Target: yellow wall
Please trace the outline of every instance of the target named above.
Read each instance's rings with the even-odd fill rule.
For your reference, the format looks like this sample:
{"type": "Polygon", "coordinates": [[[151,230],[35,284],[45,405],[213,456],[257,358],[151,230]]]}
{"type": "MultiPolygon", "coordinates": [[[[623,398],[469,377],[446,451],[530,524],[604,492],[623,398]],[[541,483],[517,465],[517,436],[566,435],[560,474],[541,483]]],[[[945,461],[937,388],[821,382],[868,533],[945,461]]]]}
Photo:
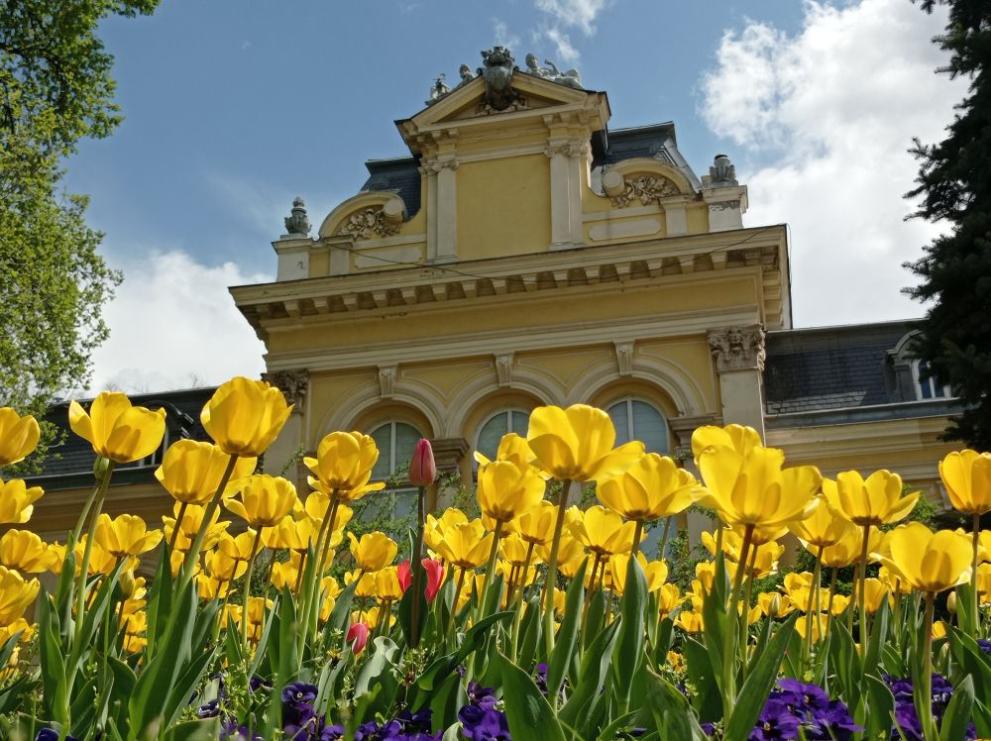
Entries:
{"type": "Polygon", "coordinates": [[[550,191],[549,160],[544,154],[465,163],[457,169],[457,250],[460,259],[473,259],[539,252],[546,250],[550,242],[550,191]]]}

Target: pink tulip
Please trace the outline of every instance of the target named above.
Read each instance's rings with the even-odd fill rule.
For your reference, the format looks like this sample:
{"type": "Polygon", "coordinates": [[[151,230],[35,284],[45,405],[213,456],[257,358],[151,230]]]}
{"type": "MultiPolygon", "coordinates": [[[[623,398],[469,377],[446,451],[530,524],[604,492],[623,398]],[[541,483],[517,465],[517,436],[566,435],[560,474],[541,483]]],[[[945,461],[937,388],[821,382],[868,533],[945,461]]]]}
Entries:
{"type": "Polygon", "coordinates": [[[352,623],[346,634],[346,642],[352,646],[353,653],[357,655],[364,649],[368,641],[370,630],[367,624],[363,622],[352,623]]]}
{"type": "MultiPolygon", "coordinates": [[[[425,595],[428,602],[433,602],[444,580],[444,567],[441,561],[427,558],[423,558],[421,562],[427,577],[427,584],[425,590],[425,595]]],[[[397,566],[397,575],[401,588],[404,593],[412,586],[413,578],[409,560],[405,560],[397,566]]]]}
{"type": "Polygon", "coordinates": [[[420,439],[417,444],[409,468],[409,479],[412,484],[419,487],[426,487],[432,485],[436,479],[437,471],[432,449],[430,442],[426,439],[420,439]]]}

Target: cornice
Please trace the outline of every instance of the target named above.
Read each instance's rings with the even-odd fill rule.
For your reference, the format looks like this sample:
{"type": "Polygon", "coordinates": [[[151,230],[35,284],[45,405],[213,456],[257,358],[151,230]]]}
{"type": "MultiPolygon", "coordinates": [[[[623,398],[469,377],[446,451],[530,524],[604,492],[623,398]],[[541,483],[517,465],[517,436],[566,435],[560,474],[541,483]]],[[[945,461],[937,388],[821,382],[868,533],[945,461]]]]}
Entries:
{"type": "Polygon", "coordinates": [[[269,354],[266,359],[269,372],[304,367],[311,372],[329,371],[470,357],[487,357],[507,353],[521,354],[525,352],[651,339],[704,334],[708,328],[722,324],[744,324],[754,322],[759,313],[758,306],[743,306],[666,314],[662,317],[563,323],[544,330],[520,332],[518,328],[473,332],[461,334],[339,348],[329,352],[324,348],[314,348],[296,352],[269,354]]]}
{"type": "Polygon", "coordinates": [[[353,316],[365,312],[402,307],[412,308],[440,303],[467,302],[486,297],[519,294],[537,294],[600,285],[608,288],[618,283],[661,278],[678,280],[680,276],[714,275],[740,268],[759,269],[763,285],[764,316],[759,319],[772,329],[787,323],[780,291],[781,271],[787,260],[785,227],[781,226],[766,227],[561,250],[524,255],[457,262],[446,265],[421,265],[336,276],[330,276],[234,287],[230,289],[237,306],[259,334],[284,321],[323,315],[353,316]]]}

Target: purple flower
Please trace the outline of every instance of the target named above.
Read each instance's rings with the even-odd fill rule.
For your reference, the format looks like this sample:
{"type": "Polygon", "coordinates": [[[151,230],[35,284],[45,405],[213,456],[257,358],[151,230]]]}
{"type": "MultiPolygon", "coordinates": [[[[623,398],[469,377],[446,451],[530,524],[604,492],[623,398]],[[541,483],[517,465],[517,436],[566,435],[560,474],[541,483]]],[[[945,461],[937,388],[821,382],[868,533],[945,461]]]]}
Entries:
{"type": "Polygon", "coordinates": [[[220,711],[219,704],[219,700],[215,699],[199,706],[196,712],[197,717],[201,719],[216,717],[218,716],[220,711]]]}
{"type": "Polygon", "coordinates": [[[462,726],[462,732],[465,738],[471,741],[507,741],[511,739],[507,719],[504,713],[498,710],[494,689],[484,687],[474,682],[469,682],[467,690],[469,703],[460,709],[458,716],[462,726]]]}
{"type": "MultiPolygon", "coordinates": [[[[38,731],[35,741],[58,741],[59,737],[59,733],[49,728],[43,728],[38,731]]],[[[71,735],[67,735],[64,741],[77,741],[77,739],[71,735]]]]}
{"type": "Polygon", "coordinates": [[[991,640],[985,639],[978,639],[977,643],[980,650],[985,653],[991,654],[991,640]]]}
{"type": "MultiPolygon", "coordinates": [[[[780,739],[804,739],[808,741],[847,741],[853,734],[862,730],[853,720],[846,705],[838,700],[831,700],[828,695],[821,687],[790,678],[782,678],[771,692],[749,738],[752,741],[768,741],[780,739]]],[[[711,735],[714,731],[712,724],[707,724],[709,728],[703,727],[706,733],[711,735]]]]}
{"type": "Polygon", "coordinates": [[[252,731],[245,725],[237,725],[236,721],[232,721],[222,726],[219,738],[225,741],[265,741],[260,735],[252,731]]]}
{"type": "MultiPolygon", "coordinates": [[[[905,739],[905,741],[922,741],[923,737],[921,723],[914,702],[912,681],[907,678],[896,678],[886,674],[884,679],[895,699],[895,717],[896,727],[892,731],[891,739],[905,739]]],[[[932,673],[932,711],[938,727],[952,697],[953,687],[947,679],[940,674],[932,673]]],[[[976,739],[976,729],[972,723],[967,726],[966,739],[976,739]]]]}

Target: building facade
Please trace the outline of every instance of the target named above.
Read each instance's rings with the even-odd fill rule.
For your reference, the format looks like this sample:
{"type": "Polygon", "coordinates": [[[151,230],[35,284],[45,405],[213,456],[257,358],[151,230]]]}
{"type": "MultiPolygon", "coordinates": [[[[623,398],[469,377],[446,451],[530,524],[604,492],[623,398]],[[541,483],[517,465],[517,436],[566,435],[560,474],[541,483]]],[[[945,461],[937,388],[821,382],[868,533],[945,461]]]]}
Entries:
{"type": "MultiPolygon", "coordinates": [[[[847,468],[890,468],[939,499],[936,462],[950,447],[938,439],[956,405],[909,355],[910,322],[805,330],[791,329],[788,234],[785,225],[743,226],[748,195],[727,156],[718,155],[700,178],[679,152],[673,123],[612,130],[607,93],[582,88],[576,74],[540,67],[529,57],[526,69],[516,69],[507,50],[496,47],[476,74],[462,67],[462,83],[450,91],[439,80],[425,109],[395,124],[410,156],[367,162],[369,177],[354,196],[337,205],[313,231],[302,200],[296,199],[283,236],[274,242],[278,274],[275,282],[231,288],[237,306],[265,344],[266,375],[295,405],[293,416],[265,458],[266,471],[284,471],[305,490],[301,453],[312,453],[325,433],[353,428],[375,436],[382,454],[375,476],[399,478],[419,437],[431,438],[440,469],[471,482],[475,449],[491,456],[502,433],[525,432],[529,413],[537,405],[585,402],[609,411],[621,442],[634,437],[690,466],[690,435],[698,425],[736,422],[753,426],[794,463],[816,463],[828,475],[847,468]]],[[[123,509],[129,497],[126,481],[109,498],[123,509]]],[[[131,489],[149,514],[155,507],[134,484],[131,489]]],[[[157,501],[163,512],[171,506],[162,492],[157,501]]]]}

